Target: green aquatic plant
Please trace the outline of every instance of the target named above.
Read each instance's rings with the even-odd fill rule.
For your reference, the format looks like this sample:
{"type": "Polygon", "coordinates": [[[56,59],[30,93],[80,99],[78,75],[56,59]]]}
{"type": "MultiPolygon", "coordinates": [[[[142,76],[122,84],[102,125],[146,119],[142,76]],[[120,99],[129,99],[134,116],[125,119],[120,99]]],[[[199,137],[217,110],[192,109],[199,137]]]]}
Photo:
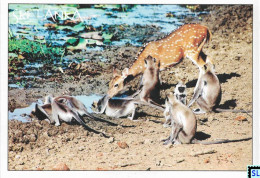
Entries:
{"type": "Polygon", "coordinates": [[[113,34],[103,32],[102,36],[103,40],[103,43],[108,44],[106,43],[111,43],[111,40],[113,36],[113,34]]]}
{"type": "Polygon", "coordinates": [[[48,60],[45,62],[53,61],[59,59],[62,55],[64,51],[65,50],[61,47],[53,46],[50,44],[46,43],[46,41],[42,42],[34,40],[12,38],[9,38],[8,47],[9,54],[10,53],[14,53],[18,55],[21,54],[26,59],[30,61],[39,60],[37,59],[48,60]]]}

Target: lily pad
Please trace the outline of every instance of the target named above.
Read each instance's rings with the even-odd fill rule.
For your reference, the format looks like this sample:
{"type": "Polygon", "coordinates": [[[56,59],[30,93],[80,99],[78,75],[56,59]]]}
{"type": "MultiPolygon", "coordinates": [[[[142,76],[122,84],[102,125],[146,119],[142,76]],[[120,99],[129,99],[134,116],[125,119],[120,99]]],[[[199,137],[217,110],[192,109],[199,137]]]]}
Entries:
{"type": "Polygon", "coordinates": [[[111,40],[111,39],[113,36],[113,34],[103,33],[102,36],[104,40],[111,40]]]}
{"type": "Polygon", "coordinates": [[[76,45],[79,41],[79,39],[77,38],[70,38],[65,42],[69,45],[76,46],[76,45]]]}
{"type": "Polygon", "coordinates": [[[78,44],[75,46],[68,46],[67,49],[72,50],[79,50],[86,49],[87,41],[85,39],[81,38],[80,37],[78,44]]]}
{"type": "Polygon", "coordinates": [[[85,27],[84,23],[80,23],[78,24],[73,27],[73,31],[79,32],[85,30],[86,26],[85,27]]]}
{"type": "Polygon", "coordinates": [[[97,40],[89,39],[80,38],[78,44],[75,46],[68,46],[67,49],[72,50],[79,50],[86,49],[86,46],[94,46],[98,45],[99,46],[104,44],[102,42],[97,40]]]}

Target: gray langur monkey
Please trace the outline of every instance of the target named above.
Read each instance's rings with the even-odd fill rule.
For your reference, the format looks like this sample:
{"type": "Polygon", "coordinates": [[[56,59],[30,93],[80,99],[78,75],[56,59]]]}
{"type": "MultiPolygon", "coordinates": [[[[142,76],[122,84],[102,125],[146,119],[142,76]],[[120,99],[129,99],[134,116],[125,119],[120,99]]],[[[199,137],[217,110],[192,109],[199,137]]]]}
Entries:
{"type": "Polygon", "coordinates": [[[140,100],[145,102],[154,104],[160,106],[157,102],[159,100],[160,96],[160,80],[159,75],[160,61],[157,62],[156,59],[150,56],[149,56],[144,60],[145,62],[145,69],[142,78],[141,86],[142,86],[140,94],[139,93],[140,100]]]}
{"type": "Polygon", "coordinates": [[[160,94],[160,89],[159,68],[160,64],[159,62],[157,63],[155,58],[150,57],[149,55],[144,61],[145,61],[145,70],[142,77],[140,89],[134,94],[130,97],[113,99],[106,95],[101,99],[98,101],[97,106],[98,112],[95,113],[105,113],[107,116],[112,117],[118,118],[126,116],[131,114],[131,117],[127,117],[132,120],[133,120],[135,115],[136,104],[141,104],[150,106],[158,109],[162,111],[164,111],[164,107],[161,106],[155,102],[159,100],[160,94]]]}
{"type": "Polygon", "coordinates": [[[107,116],[117,118],[125,117],[129,115],[132,115],[128,117],[130,120],[134,120],[135,113],[136,109],[136,105],[144,105],[152,107],[157,109],[161,111],[164,111],[163,108],[153,104],[142,101],[138,100],[140,99],[131,98],[125,97],[127,98],[117,98],[115,99],[111,98],[110,99],[108,95],[106,95],[98,101],[93,103],[92,106],[98,110],[93,112],[97,114],[101,114],[105,113],[107,116]]]}
{"type": "Polygon", "coordinates": [[[186,100],[187,96],[186,91],[186,86],[181,80],[176,86],[175,90],[174,91],[175,94],[177,99],[183,103],[185,106],[187,103],[187,98],[186,100]]]}
{"type": "MultiPolygon", "coordinates": [[[[175,94],[177,99],[182,103],[185,105],[186,105],[186,95],[187,97],[186,90],[186,84],[185,86],[184,82],[180,81],[176,86],[175,90],[174,91],[175,94]]],[[[165,101],[165,105],[164,116],[166,121],[165,122],[163,125],[163,127],[171,127],[170,109],[170,103],[169,105],[167,98],[165,101]]]]}
{"type": "Polygon", "coordinates": [[[96,130],[88,126],[84,123],[80,117],[80,115],[86,114],[85,107],[82,103],[73,97],[69,96],[54,97],[50,95],[45,98],[45,104],[41,106],[37,104],[36,103],[35,110],[31,112],[40,120],[45,119],[49,120],[49,123],[55,123],[55,127],[60,125],[60,120],[70,123],[74,119],[79,123],[86,129],[90,131],[98,134],[102,134],[103,136],[108,137],[103,133],[96,130]]]}
{"type": "Polygon", "coordinates": [[[237,113],[241,112],[242,113],[246,113],[250,116],[253,117],[247,113],[251,111],[240,110],[224,109],[219,108],[219,104],[221,100],[221,95],[222,95],[220,82],[214,71],[214,68],[211,63],[206,63],[200,68],[200,72],[199,76],[198,81],[194,90],[194,93],[192,98],[188,105],[189,108],[195,101],[197,103],[199,107],[198,109],[193,109],[194,113],[199,114],[208,112],[212,111],[217,112],[232,112],[237,113]]]}
{"type": "Polygon", "coordinates": [[[197,121],[195,115],[190,108],[189,108],[179,101],[176,97],[171,91],[167,96],[167,100],[166,105],[169,105],[169,108],[171,123],[172,128],[170,136],[166,139],[162,141],[164,141],[164,145],[166,145],[170,143],[179,144],[188,144],[193,143],[206,144],[204,145],[211,144],[216,144],[232,142],[244,141],[252,139],[251,137],[249,138],[242,139],[236,140],[227,140],[227,139],[208,142],[201,141],[194,138],[196,133],[197,125],[197,121]]]}

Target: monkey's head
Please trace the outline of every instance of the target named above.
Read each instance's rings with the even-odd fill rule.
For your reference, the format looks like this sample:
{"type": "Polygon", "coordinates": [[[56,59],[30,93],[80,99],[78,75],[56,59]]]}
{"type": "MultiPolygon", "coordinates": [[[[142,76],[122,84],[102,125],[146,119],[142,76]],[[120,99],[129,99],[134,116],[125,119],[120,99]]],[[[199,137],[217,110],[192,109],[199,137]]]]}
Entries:
{"type": "Polygon", "coordinates": [[[186,86],[181,80],[176,86],[175,91],[174,89],[174,93],[179,94],[185,93],[186,87],[186,86]]]}
{"type": "Polygon", "coordinates": [[[92,106],[93,109],[98,111],[99,113],[101,111],[104,106],[105,106],[109,99],[109,96],[108,95],[104,95],[102,98],[97,101],[93,101],[92,106]]]}
{"type": "Polygon", "coordinates": [[[156,58],[153,58],[153,57],[149,55],[146,59],[144,59],[146,69],[147,68],[151,67],[158,68],[160,67],[160,61],[158,60],[157,62],[156,58]]]}
{"type": "Polygon", "coordinates": [[[172,92],[171,92],[167,95],[166,99],[166,103],[173,105],[177,100],[176,95],[172,92]]]}
{"type": "Polygon", "coordinates": [[[215,65],[209,62],[207,63],[205,63],[202,67],[202,71],[205,73],[209,71],[210,71],[214,72],[215,68],[215,65]]]}

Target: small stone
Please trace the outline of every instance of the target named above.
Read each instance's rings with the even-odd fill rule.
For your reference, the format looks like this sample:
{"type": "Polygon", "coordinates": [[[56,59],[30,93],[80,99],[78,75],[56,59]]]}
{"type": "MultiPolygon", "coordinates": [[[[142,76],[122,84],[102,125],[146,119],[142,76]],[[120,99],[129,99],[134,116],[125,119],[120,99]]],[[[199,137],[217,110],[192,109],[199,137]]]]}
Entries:
{"type": "Polygon", "coordinates": [[[161,165],[161,161],[160,160],[156,162],[156,166],[160,166],[161,165]]]}
{"type": "Polygon", "coordinates": [[[153,143],[153,141],[149,139],[145,139],[144,144],[149,144],[153,143]]]}
{"type": "Polygon", "coordinates": [[[46,131],[41,135],[46,139],[50,138],[49,137],[48,132],[46,131]]]}
{"type": "Polygon", "coordinates": [[[208,158],[204,160],[204,163],[209,163],[210,162],[209,158],[208,158]]]}
{"type": "Polygon", "coordinates": [[[68,166],[64,163],[59,163],[55,165],[52,169],[52,170],[57,171],[69,171],[70,170],[68,166]]]}
{"type": "Polygon", "coordinates": [[[168,148],[169,148],[169,149],[174,147],[173,144],[169,144],[164,147],[168,148]]]}
{"type": "Polygon", "coordinates": [[[16,159],[20,159],[21,156],[20,155],[16,155],[15,157],[16,159]]]}
{"type": "Polygon", "coordinates": [[[103,153],[99,152],[98,154],[97,152],[97,157],[102,157],[103,155],[103,153]]]}
{"type": "Polygon", "coordinates": [[[114,141],[114,137],[110,137],[107,141],[109,143],[113,143],[114,141]]]}
{"type": "Polygon", "coordinates": [[[78,148],[79,151],[83,151],[85,148],[86,147],[82,146],[78,148]]]}
{"type": "Polygon", "coordinates": [[[22,165],[26,164],[22,161],[17,164],[22,165]]]}
{"type": "Polygon", "coordinates": [[[237,121],[247,121],[247,118],[243,116],[239,116],[234,119],[237,121]]]}
{"type": "Polygon", "coordinates": [[[180,159],[175,161],[177,162],[175,163],[180,163],[186,160],[184,159],[180,159]]]}
{"type": "Polygon", "coordinates": [[[125,148],[129,148],[129,147],[126,142],[117,142],[117,144],[120,148],[125,149],[125,148]]]}

